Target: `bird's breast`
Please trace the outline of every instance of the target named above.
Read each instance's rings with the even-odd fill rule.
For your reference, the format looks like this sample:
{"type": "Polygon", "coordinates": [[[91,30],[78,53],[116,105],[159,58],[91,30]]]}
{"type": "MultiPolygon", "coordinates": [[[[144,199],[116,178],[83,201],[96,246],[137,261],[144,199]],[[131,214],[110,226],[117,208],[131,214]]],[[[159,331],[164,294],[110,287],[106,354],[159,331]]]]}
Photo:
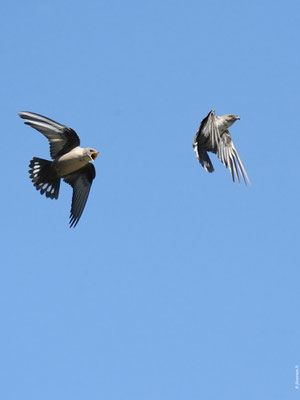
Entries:
{"type": "Polygon", "coordinates": [[[83,149],[79,148],[76,148],[71,151],[63,155],[58,158],[53,162],[53,166],[59,175],[59,176],[63,177],[64,176],[72,173],[78,170],[84,166],[89,162],[89,159],[85,156],[83,154],[81,150],[83,149]]]}
{"type": "Polygon", "coordinates": [[[217,115],[216,120],[216,124],[220,134],[221,134],[229,128],[234,122],[234,121],[226,119],[224,116],[218,117],[217,115]]]}

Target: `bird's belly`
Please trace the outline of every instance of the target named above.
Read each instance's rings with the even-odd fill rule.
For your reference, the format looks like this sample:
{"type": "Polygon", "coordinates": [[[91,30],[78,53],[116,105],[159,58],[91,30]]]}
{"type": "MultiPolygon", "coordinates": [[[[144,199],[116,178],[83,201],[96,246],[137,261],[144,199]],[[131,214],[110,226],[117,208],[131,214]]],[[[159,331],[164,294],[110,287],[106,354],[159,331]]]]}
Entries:
{"type": "Polygon", "coordinates": [[[61,157],[53,162],[53,166],[57,172],[59,176],[63,177],[74,172],[78,170],[84,166],[88,163],[88,161],[78,158],[68,159],[67,157],[61,156],[61,157]]]}

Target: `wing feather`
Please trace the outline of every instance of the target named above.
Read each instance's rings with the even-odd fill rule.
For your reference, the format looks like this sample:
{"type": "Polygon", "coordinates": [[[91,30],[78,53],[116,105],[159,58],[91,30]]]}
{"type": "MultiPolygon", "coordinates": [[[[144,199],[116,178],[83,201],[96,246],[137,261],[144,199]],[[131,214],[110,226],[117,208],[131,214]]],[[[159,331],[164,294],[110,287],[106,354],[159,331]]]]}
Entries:
{"type": "Polygon", "coordinates": [[[246,185],[250,183],[247,173],[238,153],[234,145],[228,130],[224,131],[221,136],[216,150],[214,151],[225,166],[229,168],[233,181],[237,180],[240,184],[239,174],[242,177],[246,185]]]}
{"type": "Polygon", "coordinates": [[[211,110],[208,114],[202,121],[198,130],[196,133],[194,140],[194,144],[197,143],[198,151],[203,150],[208,150],[210,151],[216,147],[220,139],[220,136],[216,121],[215,111],[211,110]]]}
{"type": "Polygon", "coordinates": [[[92,183],[96,175],[94,166],[90,163],[85,166],[77,171],[64,177],[64,181],[72,186],[73,190],[72,202],[70,214],[70,227],[75,227],[77,224],[82,214],[86,204],[92,183]]]}
{"type": "Polygon", "coordinates": [[[55,159],[60,156],[70,151],[74,148],[80,145],[80,140],[77,134],[74,130],[44,116],[34,113],[25,111],[18,113],[20,117],[25,120],[25,124],[26,124],[37,130],[43,134],[48,140],[50,145],[50,154],[52,159],[55,159]]]}

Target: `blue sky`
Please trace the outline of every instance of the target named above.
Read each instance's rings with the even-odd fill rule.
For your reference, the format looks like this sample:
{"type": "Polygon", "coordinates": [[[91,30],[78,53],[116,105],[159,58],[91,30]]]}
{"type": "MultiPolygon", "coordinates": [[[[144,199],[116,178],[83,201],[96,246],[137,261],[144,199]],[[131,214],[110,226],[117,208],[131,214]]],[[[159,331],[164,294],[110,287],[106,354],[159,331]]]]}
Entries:
{"type": "Polygon", "coordinates": [[[1,4],[1,54],[2,176],[0,300],[1,328],[0,395],[5,400],[34,399],[146,399],[297,399],[300,393],[295,387],[295,366],[300,364],[299,283],[299,84],[299,23],[300,7],[298,1],[150,1],[30,1],[1,4]],[[48,142],[41,134],[24,125],[16,114],[22,110],[38,112],[75,129],[83,147],[94,147],[101,152],[95,163],[97,175],[81,220],[75,229],[69,229],[68,222],[72,191],[68,185],[62,183],[58,202],[47,199],[35,190],[28,176],[28,161],[34,156],[49,158],[48,142]],[[232,113],[242,116],[230,130],[252,184],[249,188],[231,182],[229,171],[212,155],[215,174],[207,174],[197,162],[192,147],[193,138],[201,120],[214,107],[218,115],[232,113]]]}

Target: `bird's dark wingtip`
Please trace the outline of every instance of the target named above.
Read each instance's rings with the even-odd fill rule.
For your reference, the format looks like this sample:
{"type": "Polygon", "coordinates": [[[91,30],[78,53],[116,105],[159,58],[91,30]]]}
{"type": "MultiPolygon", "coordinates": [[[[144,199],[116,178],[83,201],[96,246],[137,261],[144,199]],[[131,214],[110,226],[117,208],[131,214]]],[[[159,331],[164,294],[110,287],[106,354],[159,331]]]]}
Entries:
{"type": "Polygon", "coordinates": [[[79,218],[75,217],[71,214],[70,216],[69,225],[70,228],[75,228],[78,222],[79,222],[79,218]]]}

